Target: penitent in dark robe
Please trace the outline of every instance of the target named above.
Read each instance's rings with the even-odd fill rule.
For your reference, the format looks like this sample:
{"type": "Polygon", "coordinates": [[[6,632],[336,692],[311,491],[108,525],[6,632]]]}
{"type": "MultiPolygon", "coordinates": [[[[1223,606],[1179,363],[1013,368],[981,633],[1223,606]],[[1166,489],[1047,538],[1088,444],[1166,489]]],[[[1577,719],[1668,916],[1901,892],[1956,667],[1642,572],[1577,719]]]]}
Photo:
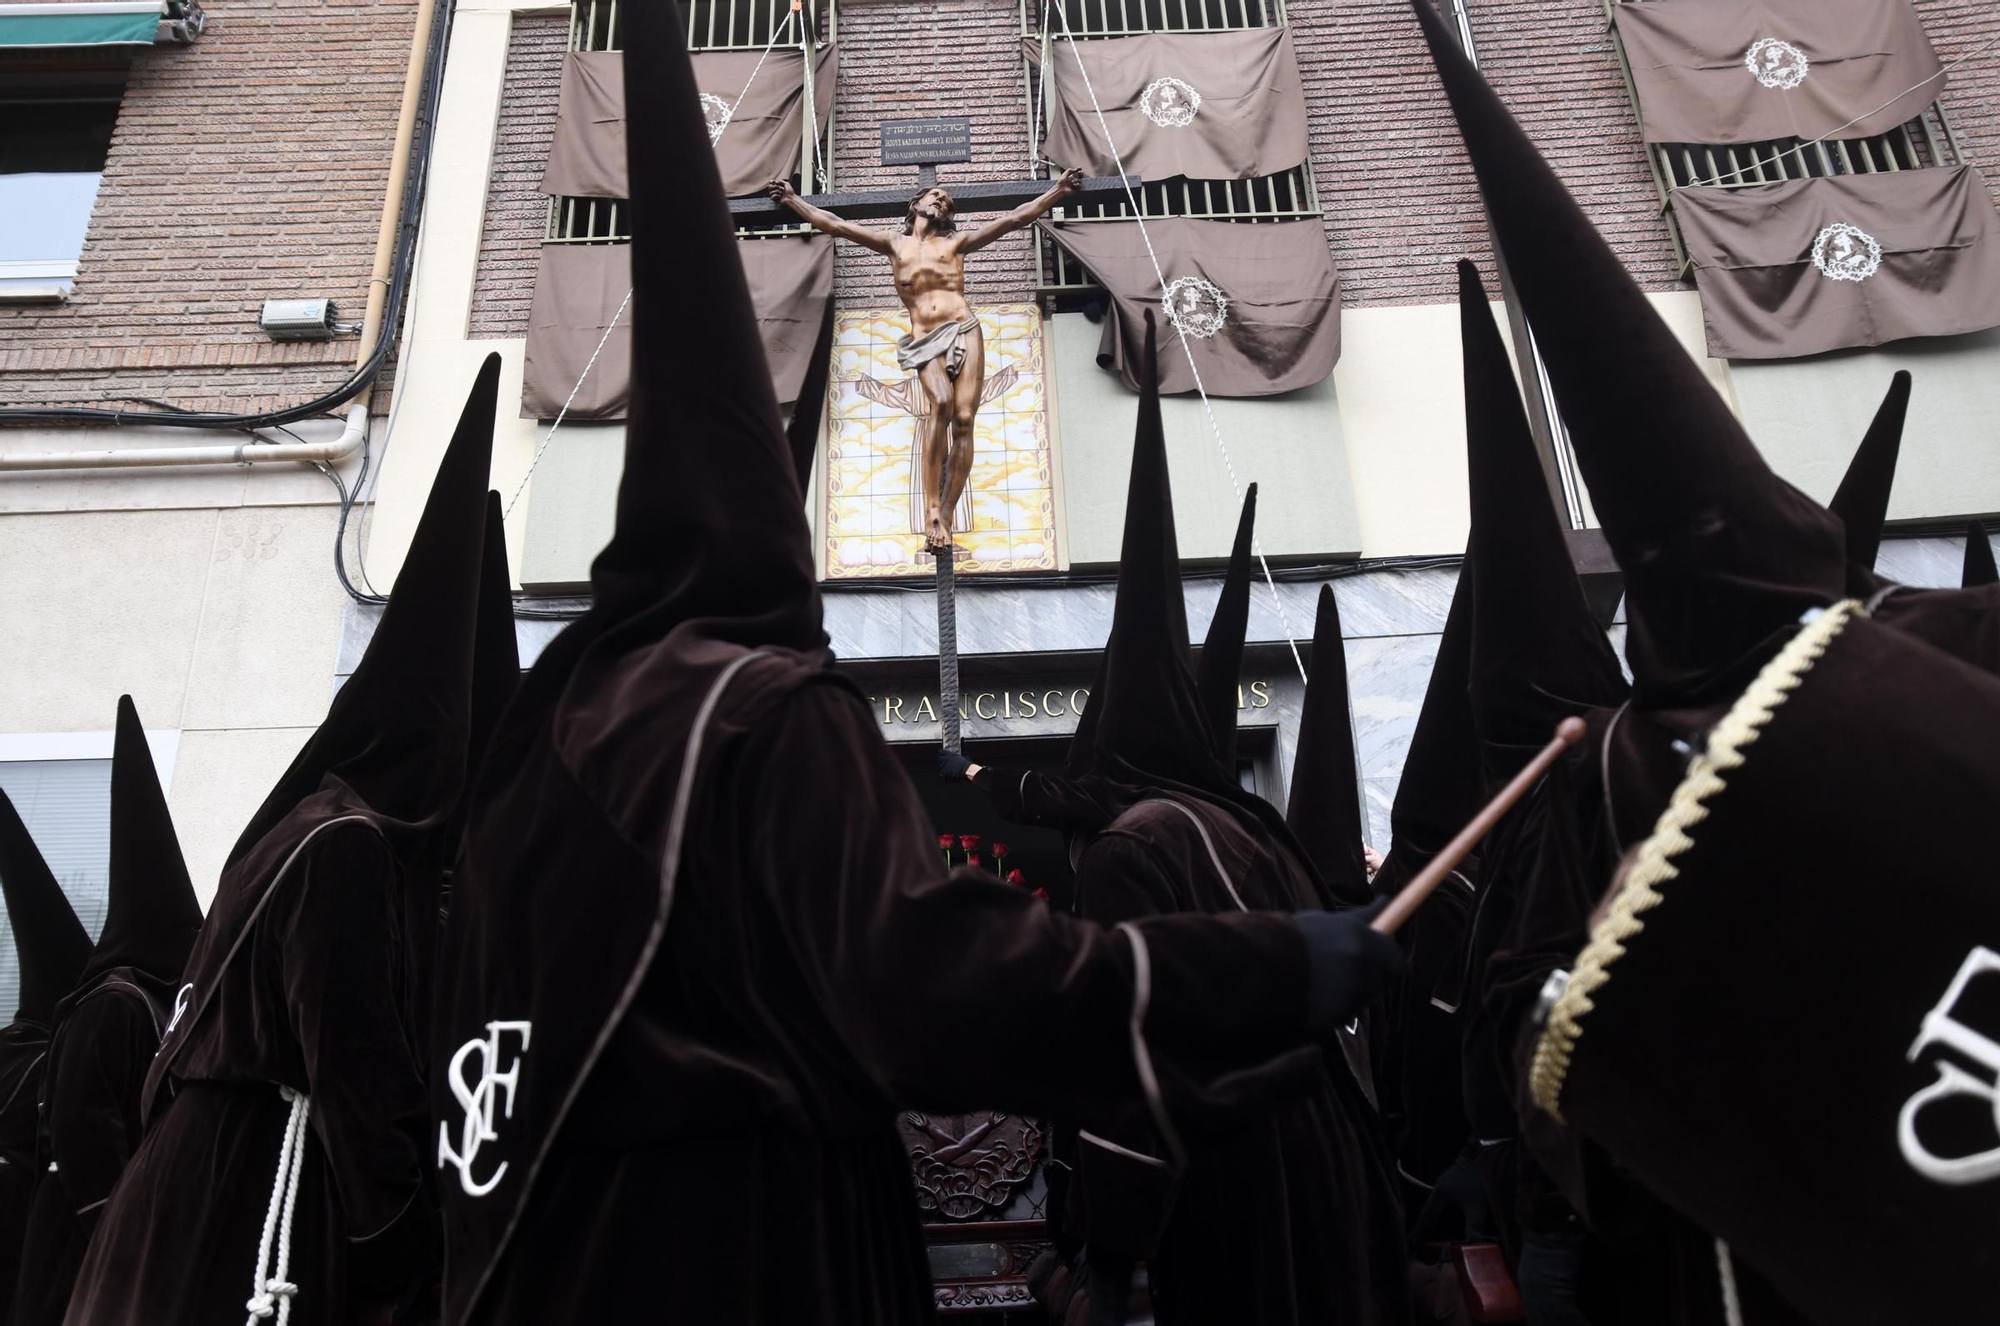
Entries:
{"type": "MultiPolygon", "coordinates": [[[[1092,1302],[1116,1300],[1136,1261],[1144,1260],[1158,1323],[1400,1322],[1408,1319],[1407,1262],[1393,1167],[1365,1086],[1342,1055],[1330,1054],[1306,1093],[1214,1147],[1186,1146],[1136,1109],[1107,1126],[1081,1122],[1068,1225],[1087,1246],[1092,1302]]],[[[1149,317],[1142,390],[1105,676],[1087,711],[1088,776],[1111,790],[1119,812],[1082,852],[1075,883],[1079,915],[1105,926],[1185,913],[1227,916],[1338,907],[1366,891],[1357,823],[1348,824],[1355,868],[1338,890],[1317,870],[1277,810],[1241,787],[1218,758],[1192,667],[1158,394],[1155,339],[1149,317]]],[[[1357,928],[1367,939],[1356,960],[1393,966],[1393,942],[1357,928]]],[[[1340,724],[1347,722],[1344,692],[1337,705],[1340,724]]]]}
{"type": "MultiPolygon", "coordinates": [[[[1848,577],[1840,522],[1768,470],[1733,415],[1427,5],[1415,7],[1477,173],[1494,231],[1541,349],[1597,514],[1625,577],[1631,690],[1628,704],[1604,667],[1577,671],[1599,648],[1574,614],[1548,624],[1540,635],[1566,643],[1567,713],[1584,712],[1590,733],[1490,837],[1482,862],[1482,908],[1501,907],[1481,930],[1478,1043],[1468,1040],[1468,1102],[1480,1127],[1501,1125],[1508,1096],[1533,1166],[1611,1251],[1631,1321],[1721,1322],[1724,1311],[1713,1240],[1596,1148],[1527,1104],[1524,1050],[1547,978],[1574,962],[1620,855],[1647,834],[1680,776],[1683,758],[1806,613],[1837,600],[1848,577]]],[[[1485,375],[1507,407],[1489,412],[1505,425],[1472,447],[1498,493],[1526,502],[1523,473],[1539,470],[1497,335],[1487,342],[1485,375]]],[[[1493,689],[1482,704],[1479,650],[1475,641],[1474,710],[1487,722],[1516,710],[1535,726],[1493,735],[1515,747],[1542,740],[1561,695],[1520,684],[1493,689]]],[[[1792,1321],[1752,1268],[1739,1261],[1735,1285],[1750,1322],[1792,1321]]],[[[1537,565],[1568,564],[1557,529],[1537,565]]],[[[1491,580],[1481,547],[1475,590],[1482,607],[1491,580]]],[[[1509,539],[1518,536],[1518,504],[1501,516],[1509,539]]]]}
{"type": "Polygon", "coordinates": [[[141,1096],[148,1069],[174,1012],[182,972],[202,917],[136,710],[127,695],[117,702],[110,813],[109,900],[104,928],[73,990],[56,1007],[46,1066],[36,1156],[41,1175],[22,1249],[12,1320],[25,1326],[58,1326],[64,1319],[85,1253],[110,1195],[141,1139],[141,1096]]]}
{"type": "Polygon", "coordinates": [[[922,807],[855,688],[831,670],[806,524],[682,37],[667,6],[632,6],[626,20],[633,204],[634,392],[613,536],[592,567],[593,606],[551,643],[524,681],[488,752],[445,931],[432,1068],[447,1243],[446,1321],[553,1324],[674,1318],[733,1323],[912,1323],[932,1320],[932,1290],[897,1112],[985,1109],[1106,1119],[1138,1106],[1194,1142],[1318,1070],[1310,989],[1336,1013],[1368,987],[1290,915],[1160,919],[1116,931],[1080,924],[990,876],[946,878],[922,807]]]}
{"type": "Polygon", "coordinates": [[[20,998],[12,1019],[0,1032],[0,1324],[10,1320],[25,1228],[43,1167],[36,1162],[39,1105],[43,1095],[50,1034],[59,1002],[74,989],[91,954],[92,943],[10,800],[0,791],[0,882],[17,959],[20,998]]]}
{"type": "Polygon", "coordinates": [[[320,726],[258,810],[232,850],[145,1090],[146,1135],[105,1211],[67,1320],[73,1326],[269,1320],[283,1307],[292,1326],[314,1326],[435,1309],[439,1244],[419,1005],[438,914],[440,877],[457,831],[470,751],[513,680],[511,617],[504,561],[493,565],[487,481],[499,369],[496,355],[481,370],[373,639],[320,726]]]}

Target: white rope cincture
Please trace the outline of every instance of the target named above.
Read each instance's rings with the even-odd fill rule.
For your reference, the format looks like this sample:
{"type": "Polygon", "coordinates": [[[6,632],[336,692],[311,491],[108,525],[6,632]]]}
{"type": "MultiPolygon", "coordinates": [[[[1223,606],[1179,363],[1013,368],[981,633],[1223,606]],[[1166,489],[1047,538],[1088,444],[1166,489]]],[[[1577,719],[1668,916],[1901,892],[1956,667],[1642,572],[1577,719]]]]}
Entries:
{"type": "MultiPolygon", "coordinates": [[[[1192,374],[1210,432],[1223,461],[1239,506],[1243,499],[1243,490],[1230,452],[1216,420],[1191,347],[1166,297],[1168,282],[1146,227],[1144,210],[1130,183],[1130,178],[1076,44],[1067,19],[1064,0],[1049,0],[1062,23],[1063,37],[1067,42],[1098,120],[1106,145],[1111,153],[1162,292],[1162,307],[1177,334],[1192,374]]],[[[1302,682],[1310,683],[1295,633],[1259,539],[1254,533],[1251,542],[1285,633],[1302,682]]]]}
{"type": "Polygon", "coordinates": [[[1718,1237],[1715,1241],[1718,1264],[1719,1281],[1726,1326],[1745,1326],[1734,1269],[1732,1253],[1727,1243],[1718,1237]]]}
{"type": "MultiPolygon", "coordinates": [[[[540,442],[528,468],[503,511],[503,521],[512,512],[594,366],[629,305],[636,287],[630,287],[554,420],[549,431],[540,442]]],[[[736,100],[726,107],[721,121],[712,132],[712,145],[717,144],[733,119],[734,112],[751,88],[782,33],[786,31],[797,16],[796,12],[788,9],[774,26],[764,48],[736,100]]],[[[807,65],[807,78],[805,96],[807,115],[812,115],[812,76],[814,72],[808,35],[801,22],[801,41],[807,65]]]]}
{"type": "Polygon", "coordinates": [[[310,1096],[282,1086],[278,1089],[290,1108],[273,1189],[262,1232],[250,1299],[246,1303],[246,1326],[255,1326],[275,1316],[275,1326],[287,1326],[298,1286],[288,1280],[294,1212],[306,1146],[310,1096]]]}

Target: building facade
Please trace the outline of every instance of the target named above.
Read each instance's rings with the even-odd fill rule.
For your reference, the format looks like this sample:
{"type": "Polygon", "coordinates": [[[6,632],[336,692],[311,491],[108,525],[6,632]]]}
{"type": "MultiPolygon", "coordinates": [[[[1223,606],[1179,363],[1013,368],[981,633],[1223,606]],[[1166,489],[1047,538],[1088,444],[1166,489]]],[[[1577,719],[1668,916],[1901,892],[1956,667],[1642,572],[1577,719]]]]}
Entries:
{"type": "MultiPolygon", "coordinates": [[[[479,362],[496,350],[504,363],[492,482],[504,498],[524,661],[581,610],[590,559],[608,534],[623,441],[611,382],[548,356],[552,272],[589,271],[606,305],[570,345],[615,351],[623,220],[616,194],[547,193],[571,69],[618,50],[619,6],[651,0],[91,0],[0,0],[0,775],[92,928],[101,921],[113,703],[129,692],[146,722],[197,888],[208,898],[230,844],[364,650],[479,362]]],[[[963,145],[934,166],[976,221],[978,186],[1044,187],[1061,114],[1097,121],[1062,93],[1059,62],[1093,43],[1156,38],[1280,43],[1303,124],[1294,157],[1229,181],[1150,176],[1136,187],[1149,224],[1303,236],[1337,275],[1338,359],[1328,372],[1283,392],[1171,396],[1165,410],[1191,627],[1206,632],[1245,484],[1260,484],[1258,532],[1273,578],[1254,593],[1240,698],[1242,778],[1277,804],[1285,802],[1318,586],[1332,580],[1342,613],[1360,782],[1373,846],[1388,847],[1388,813],[1466,544],[1467,514],[1455,260],[1470,255],[1502,293],[1471,170],[1405,7],[1292,0],[801,0],[680,0],[693,47],[751,79],[794,69],[796,141],[775,140],[801,192],[849,200],[915,191],[923,165],[884,147],[914,123],[963,145]]],[[[1971,0],[1914,0],[1911,10],[1948,77],[1898,125],[1833,147],[1779,139],[1727,149],[1649,142],[1615,0],[1446,0],[1483,68],[1778,471],[1817,499],[1830,496],[1894,369],[1916,378],[1881,569],[1908,584],[1956,584],[1964,520],[2000,511],[2000,331],[1980,330],[1786,357],[1708,358],[1703,259],[1675,191],[1759,182],[1744,161],[1803,160],[1802,181],[1945,172],[2000,156],[2000,12],[1971,0]]],[[[1136,398],[1114,370],[1121,300],[1084,254],[1132,205],[1102,190],[969,260],[968,292],[986,320],[995,390],[981,418],[956,611],[968,751],[983,761],[1054,763],[1074,730],[1110,621],[1136,398]]],[[[822,433],[807,497],[832,644],[913,774],[929,772],[939,736],[938,631],[930,572],[909,531],[912,408],[890,350],[903,316],[880,258],[840,243],[801,325],[832,380],[814,410],[822,433]]],[[[936,1258],[945,1306],[1006,1306],[1041,1192],[1026,1169],[974,1202],[936,1258]]],[[[1512,337],[1548,480],[1586,582],[1616,636],[1617,584],[1517,313],[1503,297],[1490,310],[1512,337]]],[[[919,778],[940,832],[997,834],[977,792],[919,778]]],[[[1011,828],[1009,863],[1060,892],[1068,860],[1056,836],[1011,828]]],[[[753,206],[743,220],[746,267],[810,242],[753,206]]],[[[1191,64],[1165,80],[1221,101],[1214,68],[1191,64]]],[[[947,1173],[926,1208],[965,1215],[947,1173]]]]}

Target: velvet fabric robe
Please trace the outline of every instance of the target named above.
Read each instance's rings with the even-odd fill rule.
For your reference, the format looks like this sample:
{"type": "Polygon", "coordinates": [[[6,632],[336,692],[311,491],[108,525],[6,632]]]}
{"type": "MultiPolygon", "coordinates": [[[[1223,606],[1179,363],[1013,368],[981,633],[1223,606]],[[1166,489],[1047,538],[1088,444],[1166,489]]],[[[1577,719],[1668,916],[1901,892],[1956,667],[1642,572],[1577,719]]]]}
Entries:
{"type": "Polygon", "coordinates": [[[39,1172],[15,1290],[12,1320],[26,1326],[58,1326],[65,1318],[85,1255],[106,1203],[141,1139],[140,1103],[144,1080],[172,1008],[172,989],[134,968],[112,968],[58,1004],[46,1067],[35,1158],[39,1172]]]}
{"type": "Polygon", "coordinates": [[[36,1165],[38,1104],[43,1094],[49,1029],[40,1022],[19,1018],[0,1030],[0,1326],[10,1321],[23,1241],[41,1167],[36,1165]]]}
{"type": "MultiPolygon", "coordinates": [[[[1144,1099],[1133,1056],[1134,946],[1127,935],[1080,924],[988,876],[945,877],[921,806],[852,687],[798,654],[762,650],[728,686],[699,749],[671,906],[656,953],[643,949],[671,807],[648,805],[660,783],[638,767],[679,769],[698,700],[702,647],[683,669],[623,671],[604,708],[566,720],[556,742],[495,745],[509,784],[475,825],[463,888],[498,905],[450,917],[437,1057],[503,1016],[532,1023],[531,1042],[507,1041],[502,1069],[520,1071],[513,1112],[467,1169],[447,1168],[443,1180],[451,1244],[447,1320],[527,1324],[678,1318],[697,1322],[902,1324],[931,1320],[931,1292],[908,1161],[893,1126],[896,1109],[999,1109],[1109,1121],[1144,1099]],[[503,944],[549,981],[494,959],[503,944]],[[564,959],[573,948],[599,955],[587,973],[564,959]]],[[[1306,950],[1289,917],[1258,914],[1217,922],[1168,918],[1141,926],[1151,988],[1143,1025],[1166,1111],[1190,1136],[1210,1136],[1275,1092],[1298,1090],[1318,1071],[1318,1048],[1302,1048],[1306,950]]],[[[454,1145],[463,1115],[447,1079],[433,1088],[454,1145]]]]}
{"type": "MultiPolygon", "coordinates": [[[[1349,1064],[1331,1053],[1303,1096],[1240,1128],[1213,1147],[1192,1146],[1175,1191],[1166,1169],[1137,1163],[1085,1135],[1081,1140],[1070,1231],[1086,1244],[1145,1260],[1159,1326],[1202,1326],[1224,1322],[1253,1326],[1340,1323],[1392,1326],[1409,1320],[1408,1273],[1398,1181],[1382,1126],[1349,1064]]],[[[1087,919],[1106,926],[1177,913],[1235,914],[1307,909],[1317,905],[1315,886],[1299,858],[1248,817],[1197,796],[1161,794],[1131,807],[1085,849],[1077,877],[1078,910],[1087,919]]],[[[1164,1161],[1162,1141],[1141,1115],[1132,1114],[1105,1141],[1164,1161]]]]}
{"type": "Polygon", "coordinates": [[[291,1312],[292,1326],[322,1326],[416,1302],[436,1285],[437,1219],[427,1177],[434,1148],[411,998],[415,960],[404,934],[406,871],[378,831],[352,819],[323,829],[306,839],[249,922],[197,1020],[166,1048],[147,1103],[147,1130],[104,1212],[66,1321],[72,1326],[132,1326],[242,1320],[252,1288],[289,1109],[279,1086],[310,1095],[309,1138],[294,1216],[289,1279],[298,1285],[291,1312]]]}

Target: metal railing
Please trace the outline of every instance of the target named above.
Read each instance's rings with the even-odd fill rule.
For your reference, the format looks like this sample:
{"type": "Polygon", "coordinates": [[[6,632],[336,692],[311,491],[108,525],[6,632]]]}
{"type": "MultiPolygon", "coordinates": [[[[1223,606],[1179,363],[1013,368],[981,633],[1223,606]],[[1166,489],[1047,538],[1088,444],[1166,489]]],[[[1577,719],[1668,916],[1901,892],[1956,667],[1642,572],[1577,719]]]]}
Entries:
{"type": "MultiPolygon", "coordinates": [[[[1184,218],[1253,223],[1316,219],[1322,216],[1311,160],[1275,175],[1238,180],[1166,179],[1141,185],[1136,212],[1127,199],[1056,208],[1049,219],[1063,224],[1161,218],[1184,218]]],[[[1081,40],[1171,32],[1234,31],[1284,25],[1287,17],[1283,0],[1063,0],[1068,33],[1081,40]]],[[[1031,120],[1040,112],[1042,123],[1034,128],[1030,168],[1035,177],[1052,178],[1053,168],[1033,150],[1053,120],[1054,106],[1041,87],[1042,61],[1066,55],[1058,49],[1065,26],[1046,0],[1019,0],[1022,35],[1040,44],[1042,60],[1024,55],[1024,91],[1031,120]]],[[[1036,251],[1038,293],[1059,297],[1100,289],[1098,284],[1066,250],[1040,231],[1036,251]]]]}
{"type": "MultiPolygon", "coordinates": [[[[791,0],[679,0],[690,51],[763,51],[790,11],[791,0]]],[[[629,206],[622,200],[568,197],[550,197],[544,242],[589,244],[622,243],[631,240],[629,206]]],[[[568,49],[579,53],[623,50],[623,15],[627,5],[660,0],[572,0],[568,49]]],[[[815,135],[808,125],[802,145],[802,165],[792,184],[803,193],[814,191],[806,177],[815,175],[824,189],[832,186],[835,109],[827,107],[825,133],[815,135]]],[[[804,0],[803,17],[818,46],[837,39],[838,0],[804,0]]],[[[801,224],[738,229],[738,234],[759,236],[801,233],[809,228],[801,224]]],[[[809,88],[815,71],[807,67],[805,75],[809,88]]]]}
{"type": "MultiPolygon", "coordinates": [[[[1692,264],[1672,206],[1672,192],[1685,187],[1737,188],[1795,180],[1957,165],[1965,161],[1949,116],[1941,97],[1910,121],[1884,133],[1862,138],[1805,143],[1798,137],[1740,144],[1644,143],[1644,147],[1656,187],[1660,214],[1668,231],[1683,281],[1691,275],[1692,264]]],[[[1643,131],[1644,117],[1623,39],[1615,19],[1615,6],[1626,0],[1604,0],[1606,20],[1636,121],[1643,131]]]]}

